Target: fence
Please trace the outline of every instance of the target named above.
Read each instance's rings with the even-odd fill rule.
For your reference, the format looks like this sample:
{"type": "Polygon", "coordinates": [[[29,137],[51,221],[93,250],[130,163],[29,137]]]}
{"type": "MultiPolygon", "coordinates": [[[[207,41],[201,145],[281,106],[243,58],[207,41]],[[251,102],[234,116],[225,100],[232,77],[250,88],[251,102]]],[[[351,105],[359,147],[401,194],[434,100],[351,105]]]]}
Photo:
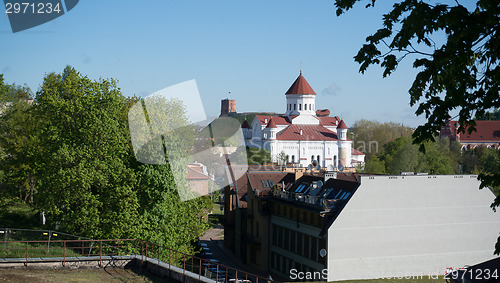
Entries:
{"type": "MultiPolygon", "coordinates": [[[[0,258],[9,259],[15,258],[18,261],[22,261],[26,266],[32,263],[34,259],[49,258],[60,260],[64,266],[69,259],[73,260],[87,260],[91,259],[99,261],[99,265],[102,266],[103,258],[108,257],[127,256],[143,262],[148,262],[163,266],[168,265],[168,269],[172,269],[173,266],[182,269],[183,274],[190,272],[197,275],[199,280],[202,277],[213,279],[217,282],[230,282],[234,283],[245,282],[272,282],[267,278],[240,270],[212,261],[178,251],[146,241],[135,239],[118,239],[96,240],[84,238],[76,239],[53,240],[53,238],[63,234],[53,231],[49,231],[57,236],[51,235],[51,240],[16,240],[18,239],[7,240],[9,232],[3,229],[5,235],[0,247],[0,258]]],[[[48,231],[35,230],[43,236],[48,237],[48,231]]],[[[78,236],[64,234],[69,238],[78,236]]]]}

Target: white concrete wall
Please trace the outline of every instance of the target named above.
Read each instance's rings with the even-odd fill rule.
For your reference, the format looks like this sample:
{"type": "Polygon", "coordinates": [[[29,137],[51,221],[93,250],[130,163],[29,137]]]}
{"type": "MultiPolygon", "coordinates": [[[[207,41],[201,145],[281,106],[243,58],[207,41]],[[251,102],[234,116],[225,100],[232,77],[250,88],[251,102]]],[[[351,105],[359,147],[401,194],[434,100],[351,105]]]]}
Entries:
{"type": "Polygon", "coordinates": [[[443,273],[446,267],[461,267],[467,264],[472,265],[493,258],[494,246],[500,230],[500,213],[494,213],[489,206],[493,202],[494,194],[487,189],[479,190],[479,182],[476,175],[445,175],[441,176],[389,176],[361,177],[361,185],[331,227],[328,234],[328,281],[348,279],[369,279],[382,277],[421,274],[443,273]]]}

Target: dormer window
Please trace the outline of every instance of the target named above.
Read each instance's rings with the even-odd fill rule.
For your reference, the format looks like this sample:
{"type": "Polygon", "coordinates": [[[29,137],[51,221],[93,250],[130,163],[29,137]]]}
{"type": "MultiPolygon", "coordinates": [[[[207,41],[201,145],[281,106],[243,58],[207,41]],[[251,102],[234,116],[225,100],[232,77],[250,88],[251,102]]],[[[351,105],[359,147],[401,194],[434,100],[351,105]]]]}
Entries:
{"type": "Polygon", "coordinates": [[[266,117],[264,121],[267,125],[268,121],[267,118],[266,117]]]}

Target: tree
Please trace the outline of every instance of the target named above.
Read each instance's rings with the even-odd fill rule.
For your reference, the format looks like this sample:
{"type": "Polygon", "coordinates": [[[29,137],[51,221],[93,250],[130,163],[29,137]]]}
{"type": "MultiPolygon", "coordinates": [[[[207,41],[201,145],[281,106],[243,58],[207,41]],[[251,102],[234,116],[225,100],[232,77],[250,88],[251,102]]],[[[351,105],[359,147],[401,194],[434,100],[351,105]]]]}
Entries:
{"type": "MultiPolygon", "coordinates": [[[[364,73],[370,65],[380,65],[383,69],[383,76],[386,77],[396,70],[401,61],[408,57],[414,57],[413,67],[420,70],[409,90],[411,106],[418,105],[416,114],[425,116],[427,120],[425,124],[418,127],[413,135],[415,144],[428,140],[434,140],[434,135],[450,118],[450,112],[457,109],[461,133],[470,125],[469,131],[475,131],[475,119],[480,119],[488,109],[500,107],[500,6],[498,0],[477,0],[473,9],[468,9],[457,0],[452,5],[428,3],[420,0],[401,0],[393,5],[393,9],[382,16],[382,28],[366,38],[366,42],[354,58],[360,65],[360,72],[364,73]],[[439,34],[445,34],[444,43],[438,43],[439,34]]],[[[500,174],[480,174],[481,187],[500,187],[500,174]]],[[[359,0],[334,0],[338,16],[352,8],[359,0]]],[[[492,205],[493,210],[500,205],[500,196],[497,197],[492,205]]],[[[375,6],[376,0],[369,0],[366,8],[375,6]]],[[[500,254],[500,238],[499,236],[495,253],[500,254]]]]}
{"type": "Polygon", "coordinates": [[[40,148],[37,152],[36,158],[38,183],[36,205],[47,213],[49,221],[53,224],[58,223],[64,231],[94,238],[121,238],[138,236],[139,205],[135,191],[137,184],[136,172],[131,168],[131,149],[126,118],[127,100],[120,92],[114,80],[105,80],[93,81],[79,73],[71,67],[66,67],[62,74],[51,73],[45,76],[43,84],[36,96],[35,114],[40,124],[37,130],[37,136],[40,141],[40,148]]]}

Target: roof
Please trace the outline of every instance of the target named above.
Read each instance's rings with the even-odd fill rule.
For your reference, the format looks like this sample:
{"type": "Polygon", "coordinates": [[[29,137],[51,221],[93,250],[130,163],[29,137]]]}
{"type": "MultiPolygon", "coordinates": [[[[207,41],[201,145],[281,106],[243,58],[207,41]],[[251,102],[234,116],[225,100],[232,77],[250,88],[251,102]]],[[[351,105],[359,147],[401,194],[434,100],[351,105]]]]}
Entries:
{"type": "MultiPolygon", "coordinates": [[[[469,127],[466,127],[465,132],[460,134],[460,142],[489,142],[487,141],[495,142],[500,142],[500,121],[475,121],[476,125],[476,131],[469,134],[469,127]]],[[[455,135],[455,131],[454,125],[459,121],[449,121],[451,130],[455,135]]]]}
{"type": "Polygon", "coordinates": [[[337,134],[321,125],[292,125],[284,129],[277,134],[277,140],[298,140],[321,141],[338,141],[337,134]],[[302,136],[300,133],[302,129],[302,136]]]}
{"type": "Polygon", "coordinates": [[[263,125],[267,125],[270,121],[272,119],[276,125],[291,125],[291,121],[285,116],[270,116],[260,115],[256,115],[255,118],[257,118],[260,124],[263,125]],[[267,118],[267,123],[266,121],[267,118]]]}
{"type": "Polygon", "coordinates": [[[295,181],[294,173],[279,171],[249,171],[247,174],[250,186],[252,190],[265,194],[270,191],[273,187],[275,185],[282,182],[289,183],[295,181]]]}
{"type": "Polygon", "coordinates": [[[320,121],[320,125],[327,126],[338,126],[339,122],[340,122],[340,118],[337,116],[333,117],[318,117],[318,118],[320,121]]]}
{"type": "Polygon", "coordinates": [[[340,129],[348,129],[344,121],[342,120],[341,120],[337,128],[340,129]]]}
{"type": "Polygon", "coordinates": [[[244,174],[237,180],[236,184],[237,186],[238,206],[240,208],[247,208],[247,204],[246,197],[248,186],[248,180],[246,174],[244,174]]]}
{"type": "Polygon", "coordinates": [[[330,114],[330,110],[326,109],[321,109],[316,111],[316,115],[320,117],[328,117],[330,114]]]}
{"type": "Polygon", "coordinates": [[[316,95],[316,94],[312,88],[303,76],[301,71],[299,76],[291,86],[286,93],[287,95],[290,94],[312,94],[316,95]]]}
{"type": "Polygon", "coordinates": [[[247,120],[245,119],[243,123],[242,124],[241,128],[251,128],[251,127],[247,120]]]}
{"type": "Polygon", "coordinates": [[[208,176],[202,173],[202,169],[200,167],[196,166],[188,166],[188,170],[187,179],[190,180],[208,180],[209,178],[208,176]]]}
{"type": "Polygon", "coordinates": [[[352,153],[350,154],[355,155],[365,155],[365,154],[353,148],[352,149],[352,153]]]}
{"type": "Polygon", "coordinates": [[[270,121],[269,119],[269,123],[268,123],[266,128],[277,128],[276,124],[272,118],[271,119],[270,121]]]}

